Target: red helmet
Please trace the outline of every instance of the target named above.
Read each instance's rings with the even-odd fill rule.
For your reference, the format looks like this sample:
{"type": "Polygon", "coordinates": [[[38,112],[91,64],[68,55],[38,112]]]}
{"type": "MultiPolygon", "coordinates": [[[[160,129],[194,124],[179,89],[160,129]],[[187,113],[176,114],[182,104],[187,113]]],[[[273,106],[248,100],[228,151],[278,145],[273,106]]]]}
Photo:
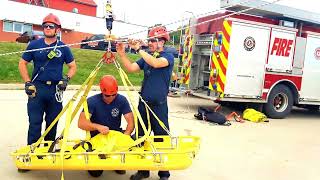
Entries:
{"type": "Polygon", "coordinates": [[[151,38],[163,38],[167,41],[171,40],[170,39],[170,38],[169,34],[164,26],[159,26],[161,27],[155,27],[150,30],[148,35],[150,39],[151,38]]]}
{"type": "Polygon", "coordinates": [[[114,76],[110,75],[106,75],[102,77],[100,81],[100,88],[102,93],[106,95],[112,95],[117,94],[118,90],[118,86],[117,81],[114,76]]]}
{"type": "Polygon", "coordinates": [[[47,22],[51,23],[54,23],[55,24],[60,28],[61,28],[61,24],[59,18],[55,15],[51,13],[49,14],[43,19],[43,23],[41,24],[49,23],[47,22]]]}

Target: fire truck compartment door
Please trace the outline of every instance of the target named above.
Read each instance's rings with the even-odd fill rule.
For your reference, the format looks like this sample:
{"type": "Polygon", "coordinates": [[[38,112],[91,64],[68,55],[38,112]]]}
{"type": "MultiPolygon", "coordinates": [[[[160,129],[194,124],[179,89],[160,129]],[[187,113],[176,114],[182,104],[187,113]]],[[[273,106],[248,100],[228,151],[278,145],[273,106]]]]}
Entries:
{"type": "Polygon", "coordinates": [[[308,35],[307,40],[306,50],[305,57],[303,72],[301,88],[300,94],[300,98],[301,98],[320,101],[320,85],[319,81],[320,77],[320,36],[312,36],[308,35]]]}
{"type": "Polygon", "coordinates": [[[267,59],[268,49],[270,33],[270,28],[268,27],[261,26],[237,22],[233,22],[232,27],[232,32],[230,40],[230,47],[228,60],[228,64],[226,82],[225,89],[224,93],[233,96],[254,97],[261,96],[262,93],[265,68],[265,64],[267,59]]]}
{"type": "Polygon", "coordinates": [[[290,73],[292,70],[293,55],[294,55],[295,40],[296,32],[287,30],[273,28],[272,31],[271,36],[271,40],[269,48],[269,56],[267,66],[267,70],[273,72],[277,72],[290,73]]]}

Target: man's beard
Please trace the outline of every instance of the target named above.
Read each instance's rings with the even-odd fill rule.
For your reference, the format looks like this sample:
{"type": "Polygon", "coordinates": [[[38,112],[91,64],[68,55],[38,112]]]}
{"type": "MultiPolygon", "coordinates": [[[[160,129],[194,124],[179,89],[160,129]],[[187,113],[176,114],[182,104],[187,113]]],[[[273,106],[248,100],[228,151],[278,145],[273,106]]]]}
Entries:
{"type": "Polygon", "coordinates": [[[56,36],[56,30],[55,33],[52,35],[47,35],[45,32],[44,34],[46,38],[55,38],[56,36]]]}
{"type": "Polygon", "coordinates": [[[56,37],[55,33],[54,35],[46,35],[45,33],[45,37],[48,38],[52,38],[56,37]]]}

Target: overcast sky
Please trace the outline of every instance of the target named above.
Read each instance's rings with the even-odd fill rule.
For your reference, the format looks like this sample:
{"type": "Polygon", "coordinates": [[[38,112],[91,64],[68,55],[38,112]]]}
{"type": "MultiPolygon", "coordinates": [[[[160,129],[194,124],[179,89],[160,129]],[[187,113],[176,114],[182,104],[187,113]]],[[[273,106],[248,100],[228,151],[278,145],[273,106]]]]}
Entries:
{"type": "MultiPolygon", "coordinates": [[[[197,15],[219,9],[220,5],[220,0],[111,0],[113,7],[114,14],[115,14],[117,19],[124,20],[133,23],[149,26],[159,23],[166,24],[180,20],[184,17],[190,17],[192,14],[197,15]]],[[[318,13],[319,11],[319,0],[282,0],[277,4],[280,4],[318,13]]],[[[98,14],[100,14],[104,11],[104,7],[100,6],[98,9],[98,14]]],[[[95,0],[97,4],[107,1],[105,0],[95,0]]],[[[273,0],[266,0],[269,1],[275,1],[273,0]]]]}
{"type": "MultiPolygon", "coordinates": [[[[182,19],[182,16],[189,17],[193,14],[198,14],[204,12],[212,11],[219,8],[219,1],[215,0],[198,0],[202,3],[197,3],[193,0],[131,0],[111,0],[113,7],[113,13],[115,14],[117,19],[119,19],[138,24],[147,26],[151,26],[158,23],[167,24],[182,19]],[[190,12],[184,12],[188,10],[190,12]]],[[[104,0],[95,0],[97,3],[102,2],[107,2],[104,0]]],[[[99,8],[98,13],[104,12],[104,9],[99,8]]]]}

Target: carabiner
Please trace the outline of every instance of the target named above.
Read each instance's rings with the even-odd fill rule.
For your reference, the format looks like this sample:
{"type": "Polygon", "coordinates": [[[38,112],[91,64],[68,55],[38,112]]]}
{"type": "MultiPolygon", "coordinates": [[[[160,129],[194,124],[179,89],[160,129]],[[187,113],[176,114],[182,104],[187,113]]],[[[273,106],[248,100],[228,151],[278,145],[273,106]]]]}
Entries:
{"type": "Polygon", "coordinates": [[[102,58],[103,59],[105,63],[110,64],[114,62],[115,60],[115,54],[114,53],[110,51],[106,51],[102,58]]]}

